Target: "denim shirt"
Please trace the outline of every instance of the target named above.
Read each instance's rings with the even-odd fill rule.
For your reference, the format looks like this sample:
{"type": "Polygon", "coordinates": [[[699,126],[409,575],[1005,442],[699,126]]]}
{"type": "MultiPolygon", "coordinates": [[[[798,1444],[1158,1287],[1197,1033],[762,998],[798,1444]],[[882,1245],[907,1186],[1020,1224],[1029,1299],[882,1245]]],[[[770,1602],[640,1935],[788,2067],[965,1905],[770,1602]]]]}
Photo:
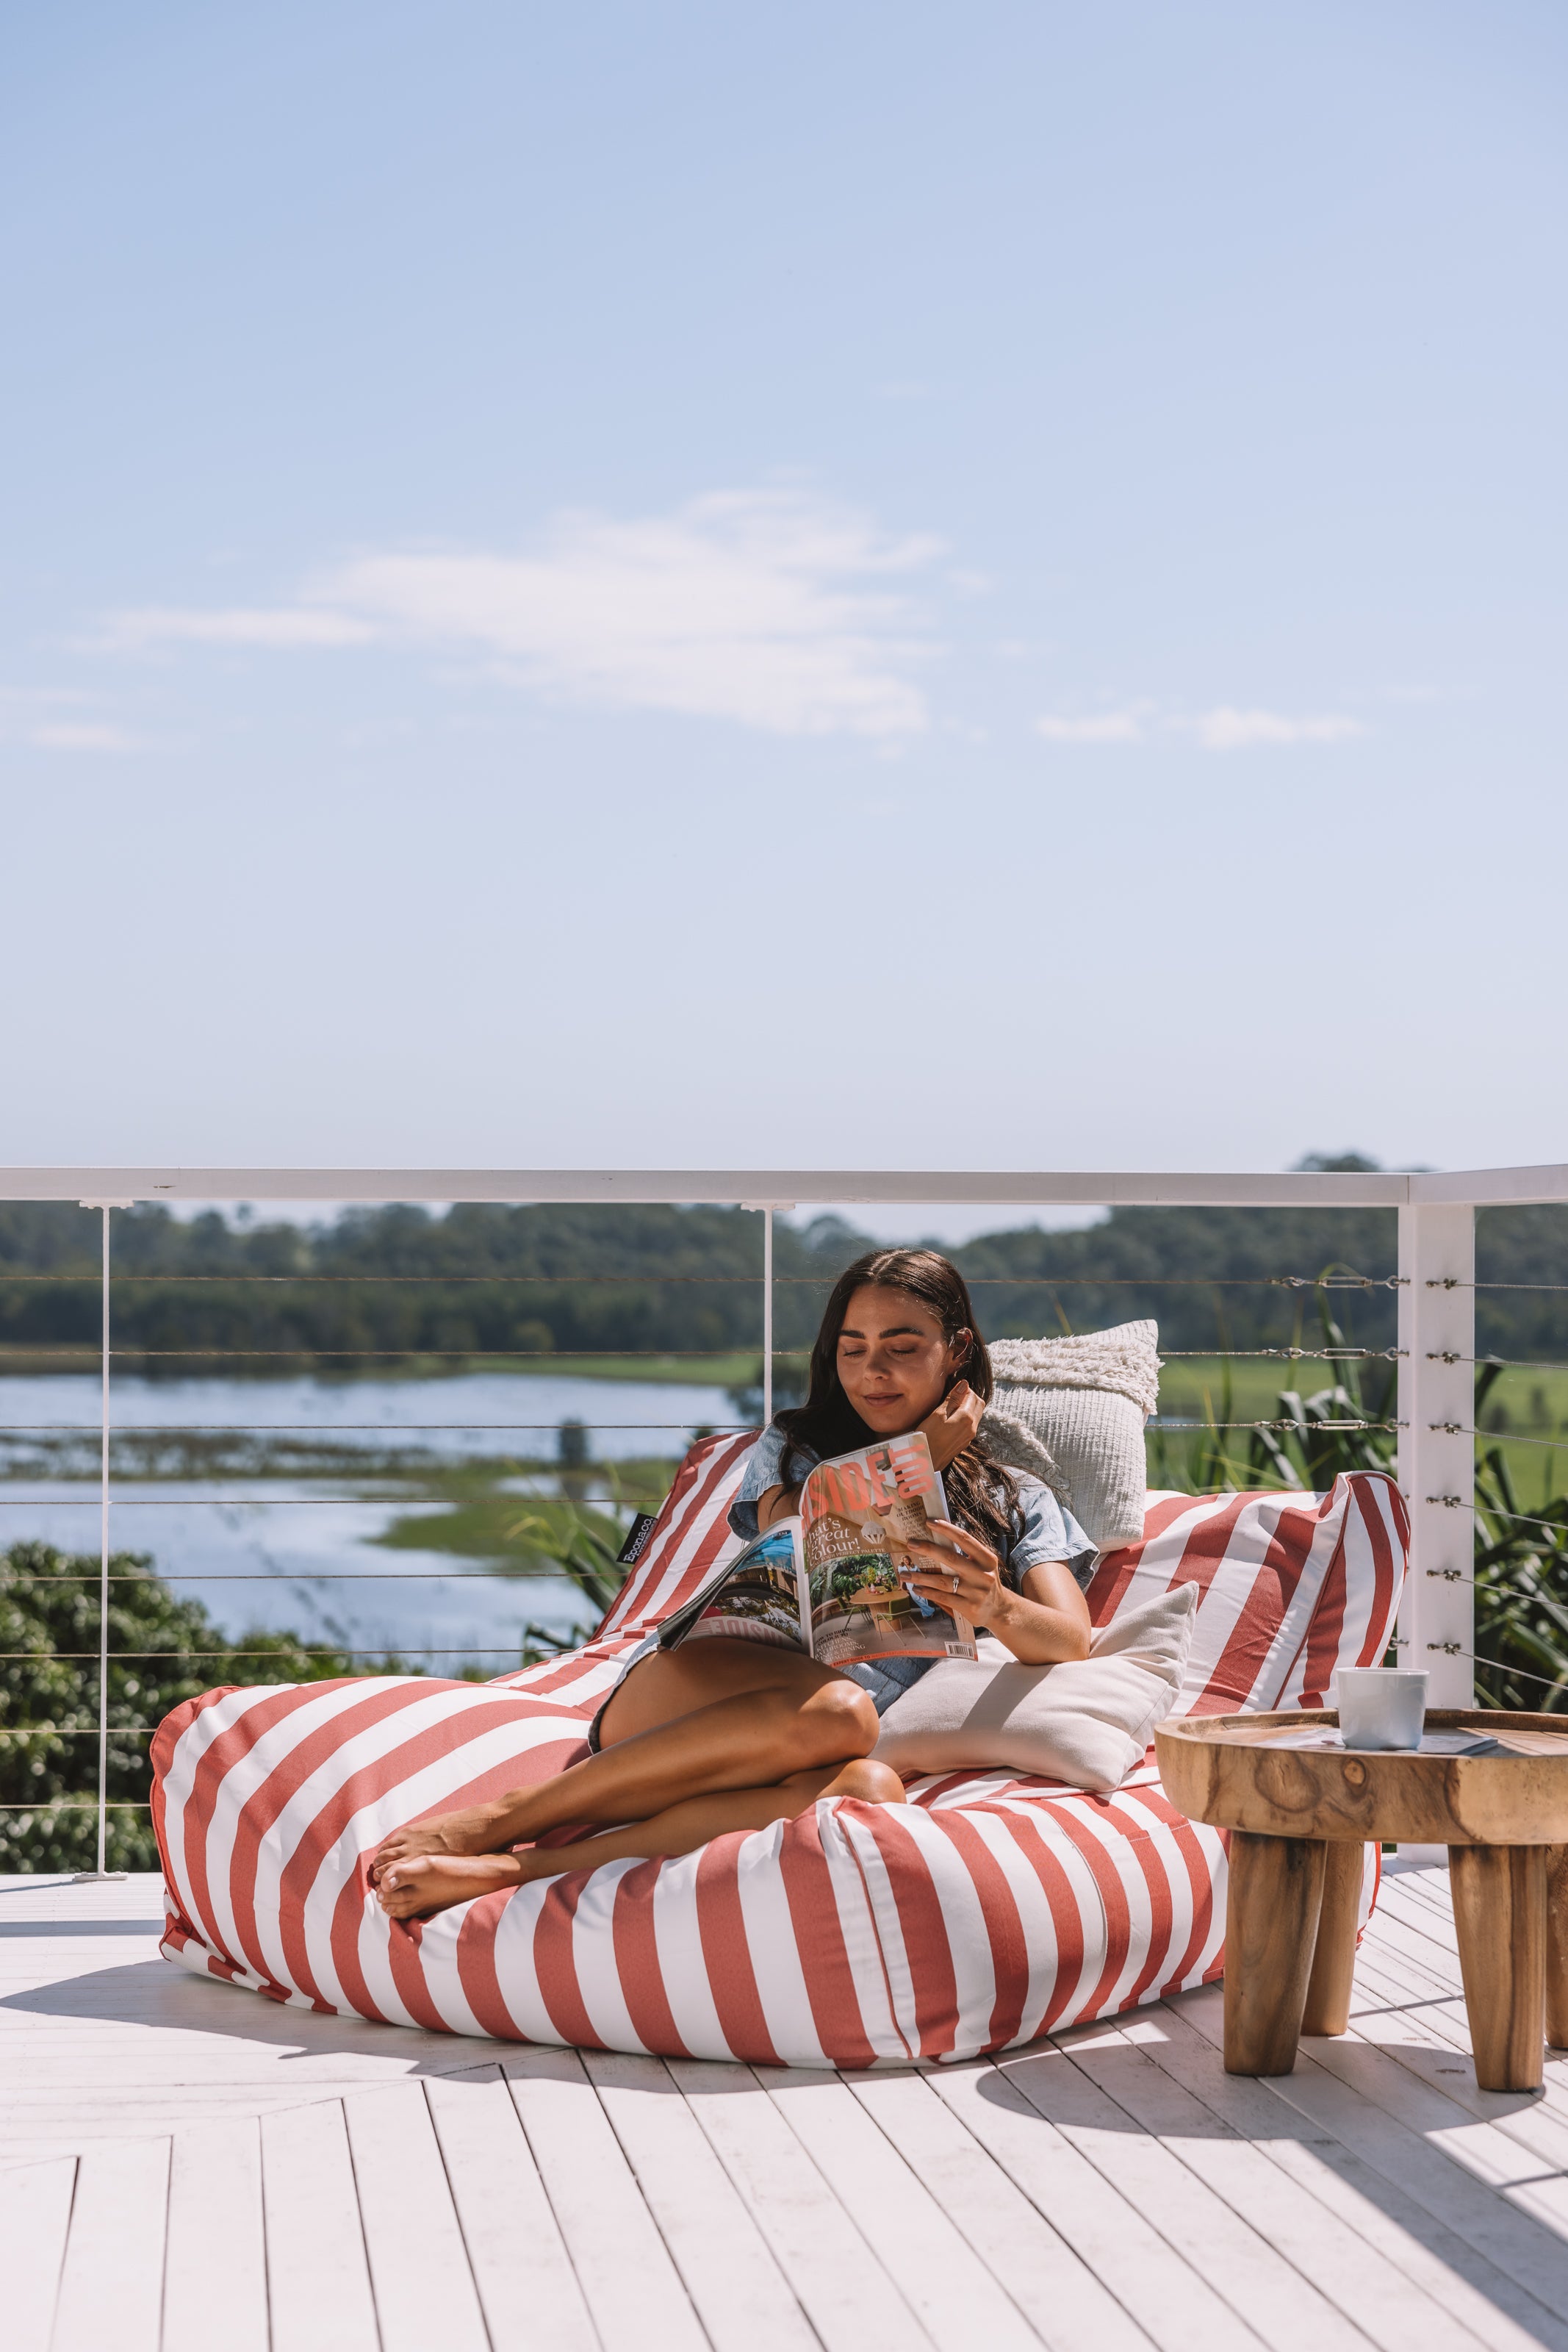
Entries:
{"type": "MultiPolygon", "coordinates": [[[[1088,1587],[1098,1555],[1087,1534],[1043,1482],[1025,1473],[1011,1471],[1015,1497],[1009,1516],[1011,1536],[999,1569],[1002,1580],[1016,1592],[1030,1568],[1052,1562],[1066,1562],[1082,1590],[1088,1587]]],[[[747,1456],[739,1489],[727,1515],[731,1531],[748,1542],[758,1535],[758,1501],[768,1489],[783,1484],[782,1461],[786,1446],[785,1433],[775,1423],[764,1431],[747,1456]]],[[[870,1691],[880,1716],[936,1662],[936,1658],[894,1657],[860,1663],[840,1669],[870,1691]]],[[[797,1442],[791,1451],[796,1479],[820,1460],[812,1449],[797,1442]]]]}

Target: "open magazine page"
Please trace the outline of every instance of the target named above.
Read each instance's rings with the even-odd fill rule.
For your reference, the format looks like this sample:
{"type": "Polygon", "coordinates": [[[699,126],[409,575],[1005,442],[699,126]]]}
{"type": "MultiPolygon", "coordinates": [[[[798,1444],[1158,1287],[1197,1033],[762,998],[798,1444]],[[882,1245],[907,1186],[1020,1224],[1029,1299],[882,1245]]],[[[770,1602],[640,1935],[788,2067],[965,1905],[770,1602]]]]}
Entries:
{"type": "Polygon", "coordinates": [[[716,1635],[743,1638],[800,1650],[810,1648],[801,1625],[797,1563],[799,1521],[789,1518],[776,1522],[660,1628],[660,1645],[670,1649],[688,1640],[716,1635]]]}
{"type": "Polygon", "coordinates": [[[809,1474],[802,1494],[800,1524],[811,1617],[811,1654],[832,1667],[887,1655],[977,1656],[974,1634],[968,1624],[908,1590],[903,1580],[918,1568],[906,1548],[909,1540],[928,1538],[930,1519],[947,1516],[945,1494],[924,1433],[917,1431],[819,1465],[809,1474]]]}

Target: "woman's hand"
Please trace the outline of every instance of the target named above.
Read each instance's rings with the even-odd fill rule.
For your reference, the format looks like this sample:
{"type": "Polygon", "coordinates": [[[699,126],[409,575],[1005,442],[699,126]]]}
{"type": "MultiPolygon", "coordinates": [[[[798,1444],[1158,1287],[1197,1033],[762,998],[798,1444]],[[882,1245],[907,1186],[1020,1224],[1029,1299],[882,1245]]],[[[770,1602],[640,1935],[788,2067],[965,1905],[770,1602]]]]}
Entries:
{"type": "Polygon", "coordinates": [[[930,1522],[937,1542],[910,1541],[905,1548],[920,1565],[921,1574],[908,1580],[909,1589],[975,1627],[993,1633],[1022,1664],[1050,1664],[1085,1658],[1090,1652],[1091,1624],[1085,1599],[1066,1562],[1041,1563],[1024,1572],[1021,1593],[1003,1583],[997,1554],[981,1540],[946,1520],[930,1522]]]}
{"type": "Polygon", "coordinates": [[[920,1574],[906,1580],[910,1590],[975,1626],[989,1626],[1006,1613],[1012,1597],[1001,1581],[998,1554],[982,1541],[947,1520],[933,1520],[930,1524],[939,1541],[909,1541],[905,1548],[919,1565],[920,1574]]]}
{"type": "Polygon", "coordinates": [[[926,1438],[934,1466],[941,1472],[977,1437],[985,1407],[983,1399],[960,1379],[931,1413],[918,1426],[926,1438]]]}

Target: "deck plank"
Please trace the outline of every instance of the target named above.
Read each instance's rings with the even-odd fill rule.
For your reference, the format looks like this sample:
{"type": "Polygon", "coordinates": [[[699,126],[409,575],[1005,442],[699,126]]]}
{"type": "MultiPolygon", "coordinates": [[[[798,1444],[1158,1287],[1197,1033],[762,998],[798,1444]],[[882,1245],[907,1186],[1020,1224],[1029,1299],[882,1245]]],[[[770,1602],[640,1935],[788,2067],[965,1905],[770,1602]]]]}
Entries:
{"type": "Polygon", "coordinates": [[[4,2282],[5,2338],[9,2352],[49,2352],[61,2269],[68,2231],[78,2164],[73,2157],[57,2158],[0,2175],[0,2282],[4,2282]]]}
{"type": "Polygon", "coordinates": [[[165,2138],[104,2146],[89,2149],[79,2159],[50,2352],[159,2352],[170,2154],[170,2142],[165,2138]]]}
{"type": "Polygon", "coordinates": [[[445,2352],[488,2352],[487,2334],[432,2117],[420,2084],[409,2082],[358,2092],[342,2102],[382,2352],[423,2352],[438,2342],[445,2352]]]}
{"type": "MultiPolygon", "coordinates": [[[[1191,2257],[1209,2280],[1280,2352],[1309,2352],[1316,2345],[1356,2352],[1368,2335],[1367,2273],[1383,2268],[1315,2203],[1281,2197],[1278,2168],[1156,2064],[1147,2051],[1113,2027],[1095,2027],[1071,2038],[1068,2053],[1096,2087],[1147,2135],[1140,2148],[1156,2144],[1167,2159],[1181,2166],[1199,2189],[1199,2200],[1174,2196],[1156,2170],[1148,2168],[1146,2214],[1157,2209],[1162,2229],[1198,2250],[1191,2257]],[[1337,2267],[1324,2258],[1336,2236],[1342,2239],[1337,2267]]],[[[1476,2341],[1453,2329],[1454,2344],[1476,2341]]],[[[1407,2284],[1399,2280],[1396,2292],[1409,2301],[1407,2284]]],[[[1113,2142],[1120,2152],[1128,2136],[1124,2130],[1113,2142]]]]}
{"type": "Polygon", "coordinates": [[[669,2069],[715,2154],[741,2193],[828,2352],[906,2352],[931,2341],[906,2298],[809,2157],[783,2115],[747,2067],[709,2062],[669,2061],[669,2069]]]}
{"type": "Polygon", "coordinates": [[[1055,2126],[1110,2181],[1258,2336],[1287,2352],[1304,2352],[1319,2342],[1335,2352],[1358,2352],[1364,2339],[1263,2238],[1247,2225],[1198,2174],[1181,2162],[1103,2089],[1096,2074],[1125,2074],[1135,2098],[1140,2058],[1097,2047],[1104,2030],[1092,2026],[1061,2039],[1056,2049],[1008,2065],[1009,2077],[1055,2126]]]}
{"type": "Polygon", "coordinates": [[[269,2330],[259,2125],[254,2118],[223,2117],[190,2127],[172,2137],[162,2344],[162,2352],[211,2352],[216,2314],[220,2314],[224,2352],[268,2352],[269,2330]]]}
{"type": "MultiPolygon", "coordinates": [[[[1568,2248],[1500,2196],[1473,2168],[1457,2160],[1452,2146],[1432,2144],[1419,2126],[1385,2107],[1314,2053],[1334,2053],[1337,2044],[1324,2041],[1305,2045],[1291,2075],[1269,2079],[1280,2096],[1360,2157],[1365,2163],[1469,2243],[1534,2300],[1515,2311],[1526,2326],[1537,2326],[1536,2307],[1557,2326],[1557,2315],[1568,2307],[1568,2248]]],[[[1220,2005],[1189,1999],[1185,2011],[1218,2047],[1223,2039],[1220,2005]]]]}
{"type": "Polygon", "coordinates": [[[493,2352],[598,2352],[598,2337],[520,2121],[498,2064],[455,2075],[430,2078],[424,2086],[493,2352]]]}
{"type": "Polygon", "coordinates": [[[1260,2339],[1118,2189],[1048,2121],[1012,2079],[1012,2066],[983,2061],[934,2071],[928,2081],[1027,2198],[1068,2241],[1113,2300],[1118,2301],[1162,2352],[1254,2352],[1260,2339]]]}
{"type": "Polygon", "coordinates": [[[1217,2101],[1243,2118],[1252,2142],[1420,2287],[1438,2308],[1449,2310],[1495,2352],[1523,2352],[1526,2347],[1544,2343],[1552,2352],[1568,2352],[1568,2324],[1544,2309],[1527,2291],[1385,2174],[1289,2102],[1273,2082],[1225,2075],[1218,2048],[1189,2022],[1184,2008],[1168,2002],[1156,2013],[1166,2036],[1151,2053],[1196,2095],[1217,2101]]]}
{"type": "Polygon", "coordinates": [[[692,2303],[604,2111],[575,2051],[539,2048],[507,2055],[499,2062],[605,2352],[705,2352],[706,2338],[692,2303]]]}
{"type": "MultiPolygon", "coordinates": [[[[1458,2074],[1439,2084],[1365,2035],[1353,2019],[1351,2031],[1344,2037],[1312,2041],[1309,2055],[1319,2067],[1355,2089],[1365,2102],[1384,2109],[1490,2186],[1502,2190],[1539,2176],[1554,2160],[1542,2158],[1527,2133],[1523,2140],[1484,2114],[1478,2114],[1456,2094],[1458,2084],[1473,2087],[1473,2075],[1458,2074]]],[[[1523,2095],[1498,2095],[1500,2102],[1518,2103],[1514,2114],[1528,2114],[1523,2095]]]]}
{"type": "Polygon", "coordinates": [[[785,2352],[816,2352],[817,2339],[801,2306],[735,2185],[731,2182],[664,2064],[657,2059],[585,2051],[583,2063],[716,2352],[753,2352],[759,2342],[785,2352]]]}
{"type": "Polygon", "coordinates": [[[264,2117],[260,2128],[273,2352],[380,2352],[379,2336],[342,2103],[330,2099],[264,2117]]]}
{"type": "Polygon", "coordinates": [[[1455,1993],[1422,2000],[1414,1985],[1391,1975],[1377,1979],[1385,1989],[1385,2000],[1360,2008],[1351,2021],[1354,2034],[1405,2068],[1420,2083],[1521,2144],[1546,2171],[1568,2170],[1568,2116],[1544,2098],[1531,2095],[1485,2092],[1476,2084],[1469,2031],[1462,2001],[1455,1993]]]}
{"type": "Polygon", "coordinates": [[[1147,2352],[1151,2340],[1103,2286],[1076,2252],[1020,2190],[937,2093],[927,2073],[870,2073],[849,2080],[852,2093],[1053,2352],[1147,2352]]]}
{"type": "MultiPolygon", "coordinates": [[[[1153,2095],[1145,2083],[1103,2079],[1178,2158],[1205,2177],[1219,2195],[1384,2352],[1469,2352],[1503,2341],[1519,2352],[1523,2340],[1518,2328],[1470,2327],[1452,2310],[1455,2273],[1438,2264],[1402,2262],[1404,2231],[1389,2228],[1381,2204],[1346,2216],[1347,2170],[1355,2161],[1331,2148],[1261,2082],[1225,2074],[1218,2053],[1163,2009],[1136,2012],[1118,2021],[1121,2038],[1166,2080],[1167,2096],[1153,2095]],[[1293,2194],[1281,2194],[1281,2172],[1290,2179],[1293,2194]]],[[[1491,2307],[1475,2296],[1484,2320],[1491,2307]]]]}
{"type": "Polygon", "coordinates": [[[771,2068],[754,2070],[842,2207],[899,2285],[935,2344],[946,2352],[971,2352],[976,2342],[985,2342],[988,2352],[1033,2352],[1037,2334],[921,2179],[841,2078],[831,2074],[771,2068]]]}
{"type": "Polygon", "coordinates": [[[161,1880],[156,1874],[138,1874],[122,1883],[75,1885],[58,1879],[0,1878],[0,2168],[78,2152],[103,2139],[162,2137],[199,2118],[258,2115],[312,2097],[335,2098],[365,2084],[465,2068],[474,2063],[474,2044],[450,2036],[314,2013],[192,1974],[162,1959],[157,1949],[165,1917],[161,1880]]]}

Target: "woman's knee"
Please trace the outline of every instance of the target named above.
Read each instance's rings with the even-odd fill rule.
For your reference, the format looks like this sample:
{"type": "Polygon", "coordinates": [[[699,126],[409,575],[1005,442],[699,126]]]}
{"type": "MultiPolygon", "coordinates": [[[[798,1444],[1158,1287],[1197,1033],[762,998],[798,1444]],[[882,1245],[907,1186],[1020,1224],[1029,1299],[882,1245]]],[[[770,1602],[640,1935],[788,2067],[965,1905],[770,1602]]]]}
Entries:
{"type": "Polygon", "coordinates": [[[872,1803],[902,1803],[906,1801],[903,1779],[892,1767],[867,1757],[847,1762],[834,1778],[829,1793],[872,1803]]]}
{"type": "Polygon", "coordinates": [[[869,1756],[879,1736],[879,1719],[870,1694],[848,1677],[838,1677],[819,1686],[802,1712],[810,1718],[814,1737],[820,1734],[827,1743],[817,1750],[822,1760],[835,1759],[854,1759],[869,1756]]]}
{"type": "Polygon", "coordinates": [[[791,1769],[806,1769],[814,1766],[866,1757],[876,1743],[879,1727],[875,1709],[868,1693],[845,1677],[833,1677],[803,1696],[788,1688],[759,1696],[759,1704],[768,1707],[775,1718],[770,1727],[789,1756],[791,1769]]]}
{"type": "Polygon", "coordinates": [[[879,1804],[902,1803],[907,1801],[902,1777],[892,1768],[869,1758],[850,1759],[838,1765],[819,1766],[789,1775],[778,1787],[791,1800],[790,1811],[804,1811],[820,1800],[847,1798],[864,1802],[879,1804]]]}

